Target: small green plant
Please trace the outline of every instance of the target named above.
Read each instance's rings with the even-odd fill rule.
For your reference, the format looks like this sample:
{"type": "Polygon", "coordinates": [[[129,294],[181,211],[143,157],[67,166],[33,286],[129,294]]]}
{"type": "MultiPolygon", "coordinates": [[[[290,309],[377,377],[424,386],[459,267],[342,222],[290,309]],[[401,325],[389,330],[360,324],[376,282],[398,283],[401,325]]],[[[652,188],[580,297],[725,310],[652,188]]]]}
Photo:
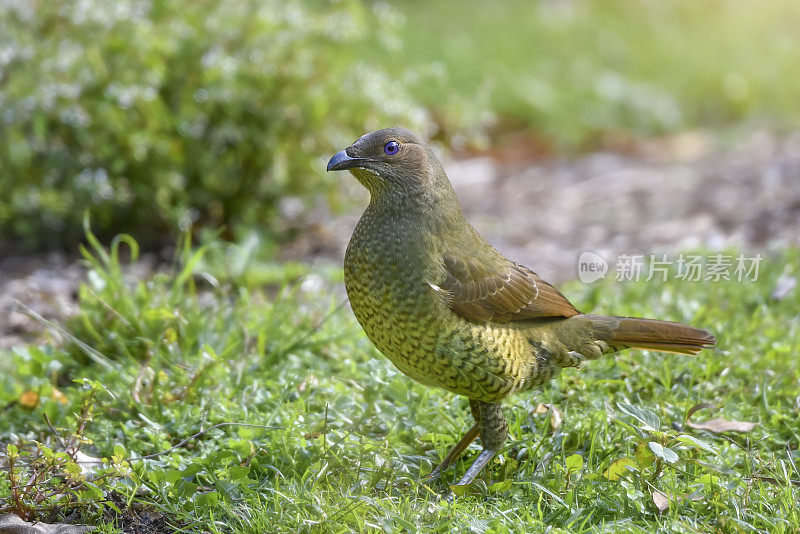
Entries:
{"type": "Polygon", "coordinates": [[[86,434],[87,426],[94,420],[96,396],[107,391],[99,382],[86,380],[81,384],[86,394],[75,417],[74,425],[70,430],[52,428],[53,435],[48,443],[37,441],[24,441],[17,444],[8,444],[4,451],[0,451],[0,514],[14,513],[24,520],[37,520],[55,513],[64,514],[77,508],[84,515],[101,514],[106,505],[119,513],[119,509],[109,496],[118,482],[131,476],[130,466],[124,458],[124,448],[117,446],[111,458],[93,459],[84,453],[84,449],[92,445],[92,440],[86,434]],[[86,464],[89,459],[94,467],[88,470],[86,464]]]}
{"type": "Polygon", "coordinates": [[[715,456],[719,453],[710,445],[697,437],[672,430],[663,430],[659,417],[650,410],[625,403],[617,402],[617,409],[628,418],[622,417],[607,403],[606,410],[613,423],[619,425],[627,431],[634,454],[616,459],[602,475],[610,481],[619,481],[625,487],[628,497],[640,501],[643,496],[651,496],[657,507],[662,510],[669,500],[691,499],[694,495],[683,495],[669,488],[673,485],[670,480],[677,476],[691,478],[685,482],[697,489],[698,496],[702,494],[703,481],[711,483],[711,477],[701,478],[709,463],[703,460],[707,454],[715,456]]]}

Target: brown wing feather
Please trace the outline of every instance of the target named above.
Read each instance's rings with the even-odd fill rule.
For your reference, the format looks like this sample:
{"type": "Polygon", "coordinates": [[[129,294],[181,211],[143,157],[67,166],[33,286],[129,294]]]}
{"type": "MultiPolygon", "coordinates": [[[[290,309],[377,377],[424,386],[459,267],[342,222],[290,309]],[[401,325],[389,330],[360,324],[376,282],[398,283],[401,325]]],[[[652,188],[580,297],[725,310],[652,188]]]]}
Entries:
{"type": "Polygon", "coordinates": [[[498,265],[487,266],[475,259],[466,260],[449,255],[444,257],[444,265],[447,275],[442,287],[450,296],[449,303],[452,310],[466,319],[477,322],[509,322],[548,317],[571,317],[579,313],[557,289],[543,280],[531,270],[521,265],[505,260],[498,265]]]}

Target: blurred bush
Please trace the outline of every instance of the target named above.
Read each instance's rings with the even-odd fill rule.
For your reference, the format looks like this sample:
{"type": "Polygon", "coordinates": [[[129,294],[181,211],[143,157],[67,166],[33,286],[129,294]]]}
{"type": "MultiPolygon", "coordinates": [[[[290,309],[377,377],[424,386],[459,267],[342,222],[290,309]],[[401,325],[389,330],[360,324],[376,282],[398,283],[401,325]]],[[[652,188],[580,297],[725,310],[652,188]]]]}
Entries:
{"type": "Polygon", "coordinates": [[[308,198],[331,188],[322,181],[323,157],[369,128],[396,123],[421,128],[428,122],[425,113],[377,67],[357,61],[359,46],[383,49],[388,54],[399,22],[385,5],[370,7],[355,1],[243,0],[148,1],[144,0],[79,0],[67,2],[0,1],[0,244],[26,248],[69,246],[81,238],[83,210],[91,210],[93,227],[102,234],[128,231],[146,243],[171,242],[178,228],[225,225],[230,230],[257,225],[275,238],[288,231],[278,216],[280,198],[287,195],[308,198]]]}

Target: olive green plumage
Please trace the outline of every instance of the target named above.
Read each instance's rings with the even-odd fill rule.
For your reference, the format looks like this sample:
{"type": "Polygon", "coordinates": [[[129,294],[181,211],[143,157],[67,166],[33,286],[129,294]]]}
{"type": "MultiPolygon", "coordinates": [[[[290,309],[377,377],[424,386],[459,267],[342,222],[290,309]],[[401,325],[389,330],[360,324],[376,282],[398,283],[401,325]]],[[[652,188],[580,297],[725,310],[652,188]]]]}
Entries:
{"type": "Polygon", "coordinates": [[[580,314],[556,289],[527,268],[505,259],[464,220],[458,200],[442,167],[432,150],[416,135],[399,127],[369,133],[331,159],[327,170],[349,169],[370,192],[371,200],[354,230],[344,260],[345,287],[354,313],[370,340],[401,372],[426,385],[440,387],[469,398],[476,424],[435,472],[438,476],[480,432],[485,450],[461,481],[468,484],[506,440],[507,428],[498,404],[506,396],[549,381],[562,369],[622,348],[636,347],[694,354],[715,342],[708,332],[679,324],[653,320],[580,314]]]}

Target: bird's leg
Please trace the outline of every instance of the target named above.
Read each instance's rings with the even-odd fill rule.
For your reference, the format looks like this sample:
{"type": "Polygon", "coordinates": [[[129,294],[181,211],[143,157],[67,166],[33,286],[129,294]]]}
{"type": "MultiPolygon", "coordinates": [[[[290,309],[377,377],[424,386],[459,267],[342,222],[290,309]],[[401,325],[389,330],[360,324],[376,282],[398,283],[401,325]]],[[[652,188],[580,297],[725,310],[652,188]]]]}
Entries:
{"type": "Polygon", "coordinates": [[[436,479],[447,469],[454,463],[455,463],[464,451],[478,436],[481,430],[481,414],[478,408],[477,402],[469,398],[471,412],[475,423],[460,440],[450,451],[443,461],[432,471],[427,480],[432,481],[436,479]]]}
{"type": "Polygon", "coordinates": [[[480,428],[478,422],[472,426],[456,445],[453,447],[445,458],[430,474],[427,478],[428,481],[432,481],[436,479],[458,459],[466,448],[476,439],[480,432],[480,428]]]}
{"type": "Polygon", "coordinates": [[[479,456],[461,478],[457,485],[470,484],[480,472],[491,460],[497,453],[505,442],[508,436],[508,426],[504,417],[499,403],[491,403],[470,399],[470,405],[474,416],[480,429],[481,440],[483,449],[479,456]]]}

